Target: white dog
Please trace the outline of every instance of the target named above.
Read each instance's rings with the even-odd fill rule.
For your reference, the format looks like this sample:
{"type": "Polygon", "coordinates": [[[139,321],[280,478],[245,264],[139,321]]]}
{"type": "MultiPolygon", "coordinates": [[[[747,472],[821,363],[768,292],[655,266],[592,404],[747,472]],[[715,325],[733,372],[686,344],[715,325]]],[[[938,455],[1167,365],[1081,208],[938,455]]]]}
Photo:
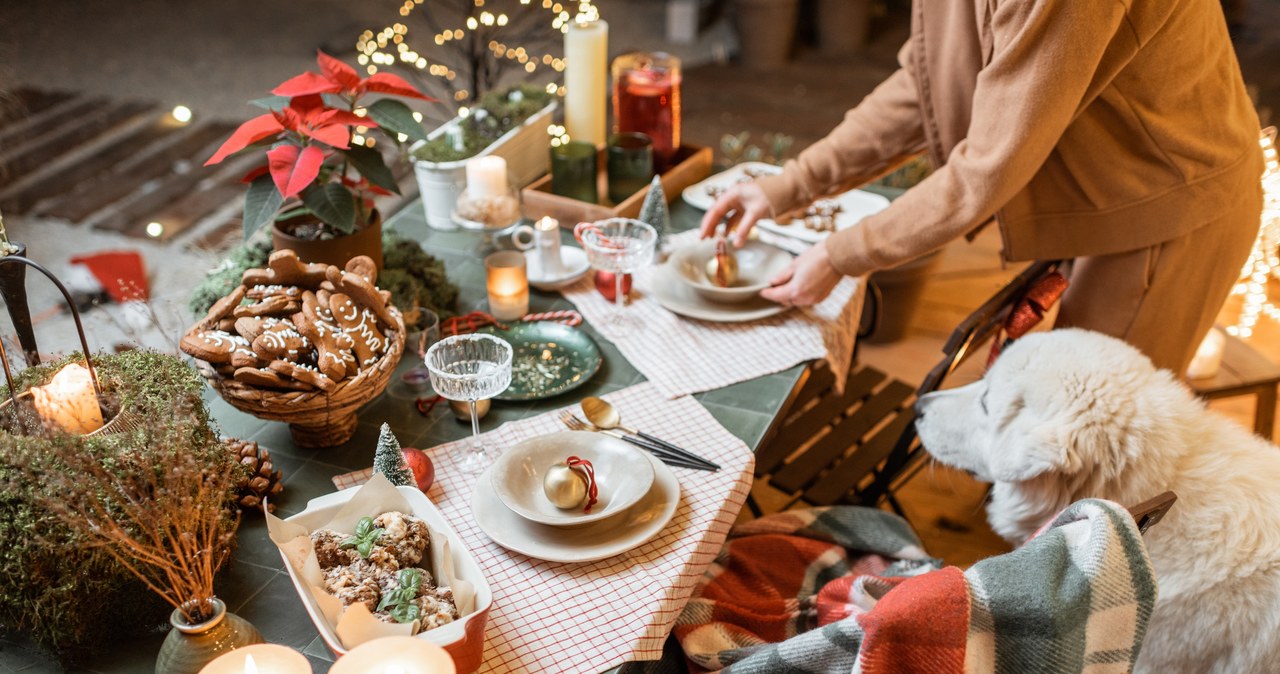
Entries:
{"type": "Polygon", "coordinates": [[[1211,411],[1168,371],[1158,370],[1137,349],[1106,335],[1071,329],[1028,335],[1008,348],[981,381],[956,389],[927,394],[917,403],[919,435],[926,449],[939,461],[994,484],[987,512],[994,531],[1018,545],[1062,508],[1081,498],[1099,497],[1130,506],[1170,489],[1179,497],[1169,514],[1144,536],[1160,590],[1136,670],[1152,674],[1249,673],[1280,672],[1280,449],[1211,411]]]}

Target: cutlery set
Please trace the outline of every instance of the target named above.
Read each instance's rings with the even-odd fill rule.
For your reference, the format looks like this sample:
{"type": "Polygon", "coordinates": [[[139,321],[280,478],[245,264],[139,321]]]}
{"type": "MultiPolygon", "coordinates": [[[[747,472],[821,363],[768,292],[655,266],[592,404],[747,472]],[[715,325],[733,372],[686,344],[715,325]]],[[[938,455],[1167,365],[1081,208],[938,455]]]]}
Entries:
{"type": "Polygon", "coordinates": [[[698,470],[714,471],[719,470],[720,466],[685,449],[654,436],[622,424],[619,412],[608,402],[596,397],[589,397],[582,400],[581,407],[588,420],[579,419],[571,410],[563,410],[559,415],[561,423],[571,430],[599,432],[624,441],[648,451],[664,463],[674,466],[698,470]]]}

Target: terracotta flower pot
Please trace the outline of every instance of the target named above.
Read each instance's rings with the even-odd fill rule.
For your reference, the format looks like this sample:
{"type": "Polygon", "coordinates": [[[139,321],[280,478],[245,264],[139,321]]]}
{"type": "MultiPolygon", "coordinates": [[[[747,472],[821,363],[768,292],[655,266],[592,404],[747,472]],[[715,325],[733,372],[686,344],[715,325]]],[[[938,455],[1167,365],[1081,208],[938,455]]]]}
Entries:
{"type": "Polygon", "coordinates": [[[272,241],[274,250],[290,249],[295,251],[303,262],[322,263],[344,267],[347,261],[356,256],[365,255],[373,259],[380,272],[382,268],[382,220],[379,212],[374,210],[368,225],[352,234],[325,240],[315,240],[299,238],[282,229],[280,223],[275,223],[272,230],[272,241]]]}
{"type": "Polygon", "coordinates": [[[739,53],[744,65],[756,70],[771,70],[783,67],[789,60],[795,35],[799,0],[735,0],[734,4],[739,37],[741,45],[739,53]]]}

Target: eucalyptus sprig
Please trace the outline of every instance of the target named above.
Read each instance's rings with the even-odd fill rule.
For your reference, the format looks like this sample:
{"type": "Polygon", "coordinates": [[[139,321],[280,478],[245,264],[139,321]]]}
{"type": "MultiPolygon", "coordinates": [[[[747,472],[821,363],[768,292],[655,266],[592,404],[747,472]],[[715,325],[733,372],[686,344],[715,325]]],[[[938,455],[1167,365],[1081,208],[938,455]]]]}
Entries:
{"type": "Polygon", "coordinates": [[[365,516],[361,518],[356,525],[355,534],[342,541],[339,546],[340,549],[348,549],[355,548],[362,558],[368,558],[372,551],[378,539],[386,530],[374,526],[373,518],[365,516]]]}
{"type": "Polygon", "coordinates": [[[421,570],[416,568],[407,568],[397,571],[397,578],[398,588],[384,594],[376,610],[381,611],[389,608],[388,614],[399,623],[407,623],[418,619],[420,615],[420,607],[413,602],[417,597],[422,586],[423,576],[421,570]]]}

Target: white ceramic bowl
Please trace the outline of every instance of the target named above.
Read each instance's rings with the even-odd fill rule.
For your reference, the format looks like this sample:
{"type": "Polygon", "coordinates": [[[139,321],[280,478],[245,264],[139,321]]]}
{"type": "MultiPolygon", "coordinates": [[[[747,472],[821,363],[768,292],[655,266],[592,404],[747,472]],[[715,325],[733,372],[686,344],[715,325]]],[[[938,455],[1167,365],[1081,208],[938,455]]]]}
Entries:
{"type": "Polygon", "coordinates": [[[792,256],[784,250],[759,241],[750,241],[742,248],[734,249],[738,263],[739,278],[732,287],[720,287],[713,284],[706,275],[707,262],[714,256],[716,243],[710,238],[680,248],[673,251],[668,262],[674,270],[678,279],[689,286],[705,299],[720,303],[742,303],[757,297],[760,291],[768,287],[770,279],[785,270],[792,260],[792,256]]]}
{"type": "Polygon", "coordinates": [[[574,526],[597,521],[619,514],[639,501],[650,489],[654,480],[654,470],[643,450],[627,443],[600,433],[577,431],[566,431],[531,438],[518,443],[501,454],[490,471],[491,482],[498,499],[510,510],[530,521],[553,526],[574,526]],[[583,513],[581,509],[562,510],[553,505],[544,495],[543,482],[546,470],[570,456],[576,456],[590,461],[594,467],[599,494],[597,503],[590,514],[583,513]]]}

